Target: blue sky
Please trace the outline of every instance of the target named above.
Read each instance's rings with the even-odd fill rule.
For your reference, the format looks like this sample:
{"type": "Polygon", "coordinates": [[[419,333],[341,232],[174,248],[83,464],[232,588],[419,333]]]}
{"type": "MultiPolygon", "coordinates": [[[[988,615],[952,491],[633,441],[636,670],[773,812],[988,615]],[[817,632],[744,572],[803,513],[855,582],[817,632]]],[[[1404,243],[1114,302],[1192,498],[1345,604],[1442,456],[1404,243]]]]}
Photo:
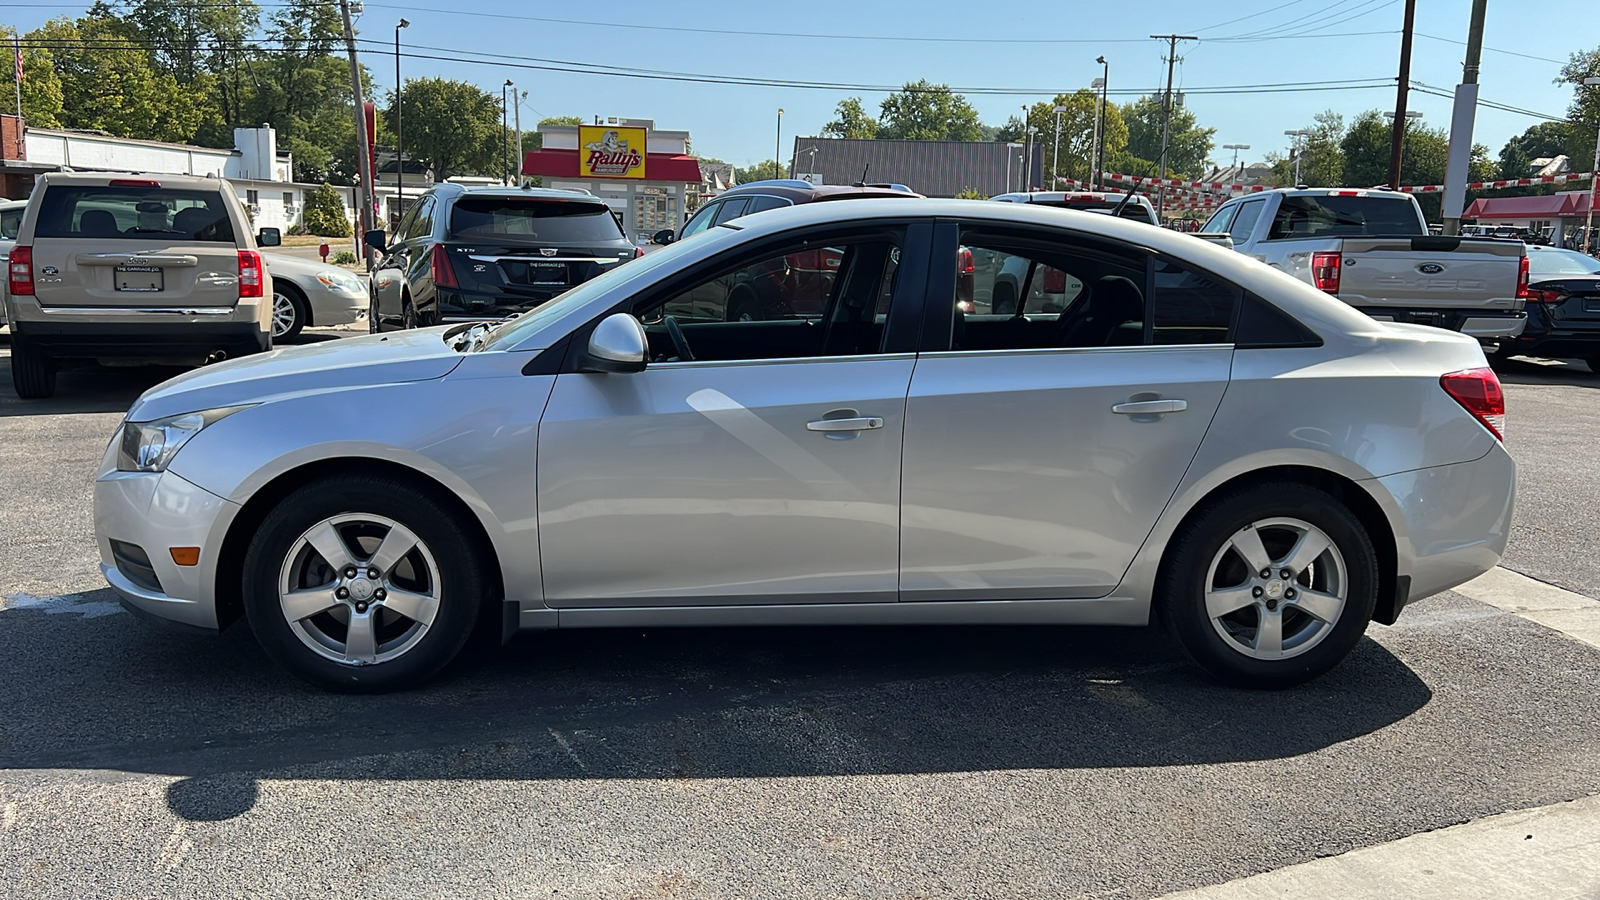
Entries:
{"type": "MultiPolygon", "coordinates": [[[[783,107],[783,153],[788,154],[793,134],[816,134],[842,98],[858,94],[873,111],[884,94],[875,91],[690,83],[514,68],[503,63],[463,63],[463,52],[588,63],[681,73],[877,86],[924,78],[962,88],[1016,88],[1052,92],[1084,87],[1101,72],[1095,56],[1108,57],[1112,89],[1154,89],[1164,76],[1163,44],[1146,36],[1166,32],[1199,35],[1201,42],[1182,45],[1176,79],[1202,124],[1217,128],[1214,160],[1228,161],[1222,143],[1250,144],[1249,160],[1285,150],[1284,130],[1308,124],[1315,113],[1328,108],[1350,116],[1368,108],[1393,108],[1403,0],[1238,0],[1225,4],[1128,0],[1118,4],[1017,0],[999,5],[945,0],[825,0],[765,4],[724,0],[534,4],[519,0],[368,0],[358,25],[363,37],[391,44],[397,19],[411,20],[401,39],[410,50],[446,59],[405,59],[405,76],[433,75],[467,79],[496,92],[508,77],[529,94],[522,107],[525,128],[541,115],[653,117],[659,127],[691,131],[696,152],[743,164],[773,156],[776,109],[783,107]],[[1200,93],[1207,88],[1294,82],[1358,82],[1391,78],[1389,85],[1270,93],[1200,93]],[[767,34],[714,34],[635,27],[754,32],[767,34]],[[852,40],[802,35],[850,35],[852,40]]],[[[1552,115],[1565,114],[1572,88],[1551,84],[1570,52],[1600,47],[1600,23],[1593,0],[1490,2],[1481,77],[1483,99],[1552,115]]],[[[1418,0],[1412,78],[1448,91],[1460,80],[1469,0],[1418,0]]],[[[1497,152],[1507,138],[1542,120],[1480,107],[1474,137],[1497,152]]],[[[986,123],[998,124],[1041,95],[968,93],[986,123]]],[[[84,7],[6,4],[0,19],[29,29],[51,15],[79,14],[84,7]]],[[[1433,125],[1448,126],[1451,100],[1413,92],[1411,103],[1433,125]]],[[[393,82],[393,57],[370,48],[363,58],[383,90],[393,82]]]]}

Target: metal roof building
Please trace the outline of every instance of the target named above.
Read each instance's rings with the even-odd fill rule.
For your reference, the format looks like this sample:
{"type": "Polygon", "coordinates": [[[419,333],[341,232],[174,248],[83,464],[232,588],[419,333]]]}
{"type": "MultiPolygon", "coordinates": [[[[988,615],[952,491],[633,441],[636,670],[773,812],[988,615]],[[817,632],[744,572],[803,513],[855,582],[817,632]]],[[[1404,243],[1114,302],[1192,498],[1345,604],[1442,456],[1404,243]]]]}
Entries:
{"type": "MultiPolygon", "coordinates": [[[[822,184],[850,184],[858,182],[902,184],[925,196],[950,198],[970,189],[987,197],[1028,188],[1023,174],[1029,170],[1023,145],[993,142],[870,140],[796,136],[791,159],[794,177],[822,184]]],[[[1042,143],[1031,146],[1033,184],[1040,184],[1045,156],[1042,143]]]]}

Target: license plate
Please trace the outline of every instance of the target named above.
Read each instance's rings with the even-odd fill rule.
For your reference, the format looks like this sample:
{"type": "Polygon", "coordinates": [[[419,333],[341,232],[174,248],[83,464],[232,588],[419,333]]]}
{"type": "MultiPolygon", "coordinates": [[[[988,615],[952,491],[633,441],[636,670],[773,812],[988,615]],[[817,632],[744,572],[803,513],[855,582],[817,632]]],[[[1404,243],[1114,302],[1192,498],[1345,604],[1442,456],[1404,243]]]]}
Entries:
{"type": "Polygon", "coordinates": [[[569,279],[567,263],[530,262],[528,277],[530,284],[543,285],[563,285],[568,283],[569,279]]]}
{"type": "Polygon", "coordinates": [[[164,270],[160,267],[148,266],[118,265],[114,272],[114,286],[116,291],[141,292],[160,292],[164,290],[164,270]]]}

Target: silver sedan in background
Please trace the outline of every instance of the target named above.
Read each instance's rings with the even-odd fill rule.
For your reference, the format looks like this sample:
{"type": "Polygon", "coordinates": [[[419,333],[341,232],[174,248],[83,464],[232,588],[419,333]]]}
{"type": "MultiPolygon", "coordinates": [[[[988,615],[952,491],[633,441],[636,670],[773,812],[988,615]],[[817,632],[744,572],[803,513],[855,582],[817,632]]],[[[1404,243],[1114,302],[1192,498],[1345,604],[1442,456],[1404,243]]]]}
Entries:
{"type": "Polygon", "coordinates": [[[104,575],[131,610],[210,633],[243,616],[270,655],[305,678],[332,689],[378,691],[418,684],[452,661],[473,631],[607,626],[980,623],[1167,625],[1199,665],[1232,684],[1276,688],[1314,678],[1348,655],[1372,620],[1392,624],[1407,603],[1475,578],[1500,559],[1512,514],[1514,465],[1503,446],[1504,397],[1475,340],[1429,327],[1378,323],[1287,275],[1191,237],[1105,216],[982,201],[864,201],[769,211],[716,226],[592,280],[513,320],[376,335],[229,361],[182,375],[145,393],[128,412],[96,475],[96,522],[104,575]],[[1003,272],[1021,272],[1016,309],[977,310],[955,298],[1003,272]],[[751,321],[729,307],[736,288],[787,314],[751,321]]]}
{"type": "Polygon", "coordinates": [[[296,337],[304,327],[348,324],[363,320],[367,317],[369,298],[366,283],[360,276],[340,267],[281,254],[267,253],[262,255],[272,279],[274,294],[272,333],[274,341],[296,337]]]}

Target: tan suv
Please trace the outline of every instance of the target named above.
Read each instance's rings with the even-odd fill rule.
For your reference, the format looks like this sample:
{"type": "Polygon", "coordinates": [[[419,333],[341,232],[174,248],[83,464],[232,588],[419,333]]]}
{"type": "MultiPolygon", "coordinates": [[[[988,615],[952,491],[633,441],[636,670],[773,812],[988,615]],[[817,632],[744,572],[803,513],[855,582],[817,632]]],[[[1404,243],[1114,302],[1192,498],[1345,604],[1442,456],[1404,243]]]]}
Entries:
{"type": "MultiPolygon", "coordinates": [[[[29,201],[10,259],[6,311],[11,327],[11,363],[15,390],[22,398],[43,398],[54,394],[57,361],[69,357],[187,364],[270,350],[271,284],[246,215],[232,187],[223,180],[191,176],[53,173],[42,176],[29,201]]],[[[269,247],[280,242],[277,229],[262,229],[260,243],[269,247]]]]}

